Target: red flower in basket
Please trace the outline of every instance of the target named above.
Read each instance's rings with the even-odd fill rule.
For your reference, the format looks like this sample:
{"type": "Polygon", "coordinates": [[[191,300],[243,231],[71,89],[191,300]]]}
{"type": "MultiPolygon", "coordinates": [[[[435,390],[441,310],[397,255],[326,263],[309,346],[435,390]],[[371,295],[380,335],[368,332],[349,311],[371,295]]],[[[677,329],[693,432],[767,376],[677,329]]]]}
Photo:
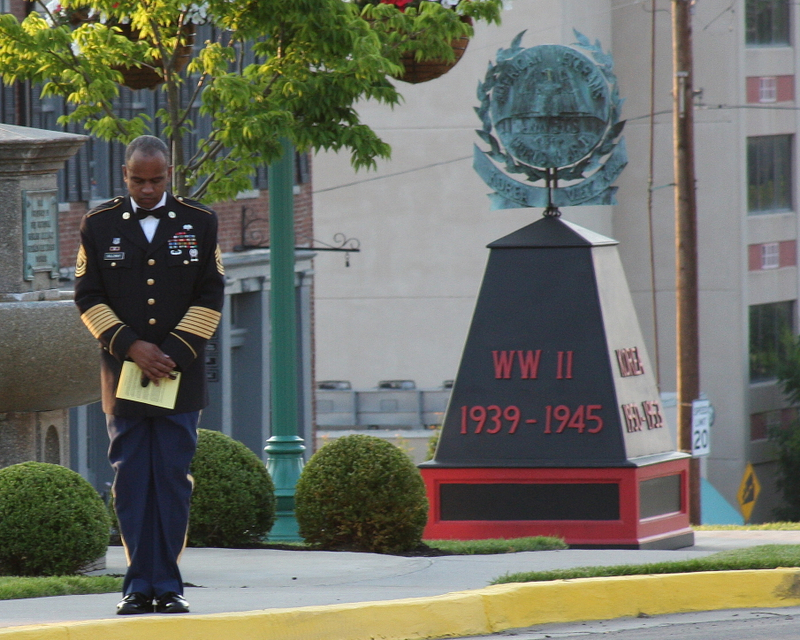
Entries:
{"type": "Polygon", "coordinates": [[[397,6],[400,11],[404,11],[407,5],[411,4],[413,0],[380,0],[382,4],[392,4],[397,6]]]}

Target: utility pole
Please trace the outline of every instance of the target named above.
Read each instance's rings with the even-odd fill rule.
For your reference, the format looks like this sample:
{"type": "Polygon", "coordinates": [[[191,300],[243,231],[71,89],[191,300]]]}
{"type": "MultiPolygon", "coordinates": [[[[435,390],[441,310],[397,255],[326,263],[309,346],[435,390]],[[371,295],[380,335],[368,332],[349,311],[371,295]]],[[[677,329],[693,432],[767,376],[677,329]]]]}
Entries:
{"type": "MultiPolygon", "coordinates": [[[[697,217],[695,187],[693,95],[693,69],[691,19],[692,0],[672,0],[673,56],[673,104],[676,243],[677,360],[677,388],[679,432],[679,450],[692,453],[692,402],[700,395],[699,354],[697,236],[697,217]]],[[[700,467],[698,458],[693,457],[690,462],[689,483],[690,502],[689,512],[691,524],[701,524],[700,489],[700,467]]]]}

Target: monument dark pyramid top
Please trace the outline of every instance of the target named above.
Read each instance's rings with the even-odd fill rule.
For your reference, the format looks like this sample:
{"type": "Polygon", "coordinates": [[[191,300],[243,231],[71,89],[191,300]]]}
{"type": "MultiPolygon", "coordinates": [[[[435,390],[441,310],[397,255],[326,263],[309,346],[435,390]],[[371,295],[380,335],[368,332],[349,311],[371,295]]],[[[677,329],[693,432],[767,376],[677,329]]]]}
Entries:
{"type": "Polygon", "coordinates": [[[559,217],[542,217],[541,219],[489,244],[489,248],[571,247],[587,247],[605,245],[617,245],[617,241],[570,222],[566,221],[559,217]]]}

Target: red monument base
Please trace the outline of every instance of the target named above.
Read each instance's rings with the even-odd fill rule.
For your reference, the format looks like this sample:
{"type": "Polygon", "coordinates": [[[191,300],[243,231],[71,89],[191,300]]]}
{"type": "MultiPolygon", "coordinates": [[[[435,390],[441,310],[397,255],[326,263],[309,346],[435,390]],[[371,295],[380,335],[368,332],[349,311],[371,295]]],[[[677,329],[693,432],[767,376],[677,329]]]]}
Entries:
{"type": "Polygon", "coordinates": [[[561,537],[572,547],[595,548],[674,549],[693,545],[694,537],[689,522],[688,457],[667,459],[653,455],[653,462],[637,461],[639,466],[592,468],[459,468],[430,465],[419,468],[426,484],[430,508],[429,522],[423,534],[426,539],[463,539],[510,538],[543,535],[561,537]]]}

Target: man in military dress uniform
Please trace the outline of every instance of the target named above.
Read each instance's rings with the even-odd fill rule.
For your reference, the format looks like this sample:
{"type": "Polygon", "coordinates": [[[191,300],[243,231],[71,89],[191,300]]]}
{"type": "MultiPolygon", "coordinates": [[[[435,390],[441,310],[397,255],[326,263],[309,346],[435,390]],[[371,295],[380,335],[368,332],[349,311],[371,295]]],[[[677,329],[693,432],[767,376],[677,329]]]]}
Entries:
{"type": "Polygon", "coordinates": [[[81,223],[81,241],[76,268],[76,303],[86,326],[101,345],[102,402],[110,438],[109,459],[115,471],[114,489],[115,505],[128,562],[118,614],[187,612],[190,608],[183,596],[183,585],[177,562],[185,544],[192,484],[188,469],[195,451],[200,410],[207,405],[204,347],[218,325],[224,294],[224,272],[217,240],[217,217],[213,211],[196,202],[167,193],[171,170],[168,147],[158,138],[143,135],[127,145],[123,175],[129,196],[116,198],[88,212],[81,223]],[[122,364],[131,359],[141,370],[141,385],[155,384],[180,372],[179,388],[174,410],[116,397],[122,364]]]}

